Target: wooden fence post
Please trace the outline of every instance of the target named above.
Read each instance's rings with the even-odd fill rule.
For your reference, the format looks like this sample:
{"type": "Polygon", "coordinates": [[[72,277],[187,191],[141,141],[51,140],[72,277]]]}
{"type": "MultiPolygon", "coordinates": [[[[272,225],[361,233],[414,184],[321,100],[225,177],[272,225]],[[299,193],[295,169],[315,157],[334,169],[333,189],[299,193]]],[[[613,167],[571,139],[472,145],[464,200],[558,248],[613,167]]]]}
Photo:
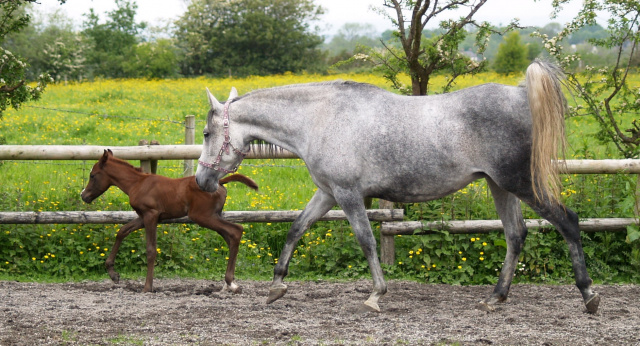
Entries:
{"type": "MultiPolygon", "coordinates": [[[[381,263],[389,265],[393,265],[395,261],[395,244],[393,235],[386,235],[381,232],[380,235],[380,257],[381,263]]],[[[385,200],[379,199],[379,209],[393,209],[393,202],[385,200]]]]}
{"type": "Polygon", "coordinates": [[[636,183],[635,198],[634,215],[636,218],[640,218],[640,174],[636,174],[636,183]]]}
{"type": "MultiPolygon", "coordinates": [[[[140,166],[143,172],[148,173],[156,174],[157,172],[157,167],[158,161],[156,160],[140,160],[140,166]]],[[[154,145],[159,145],[159,142],[156,140],[152,140],[150,144],[146,139],[141,139],[139,142],[139,146],[154,145]]]]}
{"type": "MultiPolygon", "coordinates": [[[[159,160],[150,160],[150,170],[152,174],[156,174],[157,173],[158,161],[159,160]]],[[[150,145],[159,145],[160,143],[156,140],[152,140],[150,143],[150,145]]]]}
{"type": "MultiPolygon", "coordinates": [[[[149,173],[151,172],[151,165],[150,160],[140,160],[140,167],[144,173],[149,173]]],[[[141,139],[139,142],[139,146],[145,146],[149,144],[149,142],[145,139],[141,139]]]]}
{"type": "MultiPolygon", "coordinates": [[[[186,115],[185,118],[185,145],[191,145],[195,144],[195,115],[186,115]]],[[[186,177],[194,175],[194,167],[193,160],[186,159],[184,162],[184,171],[183,176],[186,177]]]]}

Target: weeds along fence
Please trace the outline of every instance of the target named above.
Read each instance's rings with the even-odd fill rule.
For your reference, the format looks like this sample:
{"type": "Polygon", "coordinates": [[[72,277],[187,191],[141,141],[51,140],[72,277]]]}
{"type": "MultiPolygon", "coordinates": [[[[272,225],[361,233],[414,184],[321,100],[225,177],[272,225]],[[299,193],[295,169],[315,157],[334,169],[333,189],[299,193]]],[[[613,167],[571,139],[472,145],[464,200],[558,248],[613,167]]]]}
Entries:
{"type": "MultiPolygon", "coordinates": [[[[117,157],[128,160],[140,160],[142,168],[150,172],[159,160],[184,160],[185,176],[193,175],[193,160],[199,158],[203,146],[193,144],[195,136],[195,122],[192,116],[188,116],[185,122],[185,145],[170,145],[148,144],[142,141],[139,146],[81,146],[59,145],[0,145],[0,160],[98,160],[106,149],[111,149],[117,157]]],[[[380,222],[381,262],[393,265],[395,256],[394,236],[401,235],[423,234],[444,231],[454,234],[468,234],[485,233],[502,230],[501,220],[466,220],[429,222],[425,221],[403,221],[404,209],[393,209],[393,202],[379,201],[380,209],[373,209],[368,211],[369,220],[380,222]]],[[[63,212],[0,212],[0,224],[119,224],[128,222],[135,218],[135,212],[123,211],[99,212],[65,211],[63,212]]],[[[623,160],[567,160],[563,173],[572,174],[640,174],[640,160],[633,159],[623,160]]],[[[224,217],[233,222],[291,222],[299,215],[301,211],[228,211],[223,213],[224,217]]],[[[581,230],[585,232],[612,231],[625,231],[628,226],[638,223],[636,218],[602,218],[598,219],[583,219],[580,223],[581,230]]],[[[297,158],[296,154],[283,150],[268,150],[266,145],[254,144],[245,159],[272,159],[297,158]]],[[[343,211],[334,210],[326,214],[321,220],[347,220],[343,211]]],[[[547,221],[540,219],[526,220],[527,227],[544,229],[550,226],[547,221]]],[[[165,223],[189,223],[188,217],[174,220],[166,220],[165,223]]],[[[636,190],[636,200],[640,195],[640,191],[636,190]]]]}

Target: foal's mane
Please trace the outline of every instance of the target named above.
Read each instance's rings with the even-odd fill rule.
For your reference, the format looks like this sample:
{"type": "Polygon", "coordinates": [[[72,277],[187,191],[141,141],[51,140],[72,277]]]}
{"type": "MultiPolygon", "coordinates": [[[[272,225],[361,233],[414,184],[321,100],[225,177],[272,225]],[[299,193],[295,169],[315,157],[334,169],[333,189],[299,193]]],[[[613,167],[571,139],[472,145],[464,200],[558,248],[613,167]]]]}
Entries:
{"type": "Polygon", "coordinates": [[[144,173],[140,167],[136,167],[124,160],[118,158],[114,156],[111,156],[109,160],[107,161],[109,161],[116,164],[122,165],[128,168],[134,169],[136,171],[144,173]]]}

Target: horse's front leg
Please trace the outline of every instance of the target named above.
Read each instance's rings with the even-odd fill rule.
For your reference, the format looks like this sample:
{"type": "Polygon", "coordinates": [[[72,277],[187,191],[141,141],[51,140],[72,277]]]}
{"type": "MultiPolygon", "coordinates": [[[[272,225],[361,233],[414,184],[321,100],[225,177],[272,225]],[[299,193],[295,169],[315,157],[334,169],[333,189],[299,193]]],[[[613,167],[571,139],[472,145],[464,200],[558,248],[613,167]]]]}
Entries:
{"type": "Polygon", "coordinates": [[[346,214],[349,222],[358,241],[367,259],[372,277],[373,281],[373,291],[370,296],[359,309],[359,312],[363,312],[372,311],[379,312],[378,300],[387,292],[387,287],[377,253],[376,248],[376,242],[366,211],[363,198],[359,193],[349,190],[336,187],[334,190],[335,199],[346,214]]]}
{"type": "Polygon", "coordinates": [[[144,220],[146,235],[146,246],[147,268],[147,274],[144,288],[142,292],[153,292],[153,283],[154,267],[156,259],[157,253],[157,232],[158,214],[154,212],[151,212],[144,215],[144,220]]]}
{"type": "Polygon", "coordinates": [[[105,266],[108,274],[114,283],[118,283],[120,278],[119,273],[114,270],[115,259],[119,250],[119,248],[123,240],[132,232],[136,230],[144,227],[143,219],[139,217],[121,227],[117,234],[115,243],[106,261],[105,262],[105,266]]]}
{"type": "Polygon", "coordinates": [[[271,303],[285,295],[287,291],[287,287],[283,282],[284,278],[288,273],[288,266],[293,253],[298,242],[306,230],[333,207],[336,203],[335,199],[330,195],[318,189],[299,217],[296,218],[288,232],[286,241],[274,270],[274,276],[272,284],[270,288],[267,304],[271,303]]]}

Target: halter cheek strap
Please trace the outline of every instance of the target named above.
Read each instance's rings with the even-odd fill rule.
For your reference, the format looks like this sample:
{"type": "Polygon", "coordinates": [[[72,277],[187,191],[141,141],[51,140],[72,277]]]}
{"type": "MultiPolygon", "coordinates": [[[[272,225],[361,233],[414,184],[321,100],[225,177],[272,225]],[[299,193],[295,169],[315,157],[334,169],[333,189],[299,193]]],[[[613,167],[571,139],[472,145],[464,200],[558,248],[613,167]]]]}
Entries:
{"type": "Polygon", "coordinates": [[[230,153],[229,149],[232,148],[233,152],[241,156],[244,158],[249,152],[243,152],[232,145],[230,141],[229,128],[230,123],[229,118],[229,108],[231,101],[231,99],[225,102],[223,114],[223,122],[224,140],[222,145],[219,151],[218,155],[212,164],[199,160],[198,163],[203,166],[219,171],[229,174],[230,173],[235,173],[238,169],[239,164],[231,169],[226,169],[219,166],[223,154],[229,155],[230,153]]]}

